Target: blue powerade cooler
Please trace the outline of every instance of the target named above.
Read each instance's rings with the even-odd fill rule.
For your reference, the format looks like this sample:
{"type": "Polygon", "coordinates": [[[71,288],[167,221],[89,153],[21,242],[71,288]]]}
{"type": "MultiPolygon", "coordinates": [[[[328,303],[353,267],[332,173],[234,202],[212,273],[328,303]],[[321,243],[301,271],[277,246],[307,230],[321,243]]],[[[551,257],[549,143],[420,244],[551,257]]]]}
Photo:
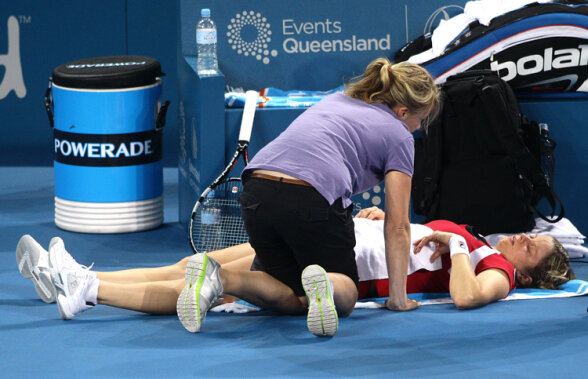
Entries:
{"type": "Polygon", "coordinates": [[[141,231],[159,226],[163,221],[162,127],[165,123],[165,115],[169,101],[161,107],[160,100],[162,88],[160,63],[152,58],[137,56],[113,56],[84,59],[64,64],[53,71],[45,102],[50,121],[54,131],[55,222],[58,227],[71,231],[91,233],[117,233],[141,231]]]}

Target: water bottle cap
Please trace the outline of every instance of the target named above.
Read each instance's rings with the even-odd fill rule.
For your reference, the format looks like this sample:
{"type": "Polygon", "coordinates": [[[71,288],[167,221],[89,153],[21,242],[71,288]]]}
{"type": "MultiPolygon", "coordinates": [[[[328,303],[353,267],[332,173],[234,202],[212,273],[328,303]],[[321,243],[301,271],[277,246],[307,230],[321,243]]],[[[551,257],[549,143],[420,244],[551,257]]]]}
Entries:
{"type": "Polygon", "coordinates": [[[202,8],[204,9],[201,9],[201,16],[204,17],[210,17],[210,9],[206,8],[202,8]]]}

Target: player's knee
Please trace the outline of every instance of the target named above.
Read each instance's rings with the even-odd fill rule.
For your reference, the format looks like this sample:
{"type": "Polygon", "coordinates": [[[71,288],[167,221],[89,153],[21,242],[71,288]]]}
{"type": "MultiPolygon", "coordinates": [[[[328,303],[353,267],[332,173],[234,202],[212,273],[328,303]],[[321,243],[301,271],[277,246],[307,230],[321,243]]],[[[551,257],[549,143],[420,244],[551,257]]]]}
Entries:
{"type": "Polygon", "coordinates": [[[189,256],[184,258],[175,264],[171,266],[171,270],[170,277],[171,279],[184,277],[187,264],[191,256],[189,256]]]}

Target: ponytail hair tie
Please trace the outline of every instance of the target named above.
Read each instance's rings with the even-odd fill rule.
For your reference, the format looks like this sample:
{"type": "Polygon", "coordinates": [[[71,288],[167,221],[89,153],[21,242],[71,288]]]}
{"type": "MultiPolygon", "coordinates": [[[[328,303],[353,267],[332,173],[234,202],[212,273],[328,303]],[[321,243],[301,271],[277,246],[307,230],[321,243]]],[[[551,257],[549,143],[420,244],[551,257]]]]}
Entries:
{"type": "Polygon", "coordinates": [[[393,73],[393,69],[391,65],[388,69],[389,72],[392,73],[393,73]]]}

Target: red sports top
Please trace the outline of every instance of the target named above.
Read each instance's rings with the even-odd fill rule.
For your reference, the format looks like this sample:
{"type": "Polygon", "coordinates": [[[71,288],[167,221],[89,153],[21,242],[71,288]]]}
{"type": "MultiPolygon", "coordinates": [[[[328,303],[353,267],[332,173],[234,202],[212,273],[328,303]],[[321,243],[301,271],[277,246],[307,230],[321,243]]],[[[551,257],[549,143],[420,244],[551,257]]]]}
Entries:
{"type": "MultiPolygon", "coordinates": [[[[515,279],[515,268],[500,252],[481,241],[475,237],[466,229],[466,225],[458,225],[452,222],[444,220],[439,220],[424,224],[435,231],[441,231],[454,233],[464,237],[468,246],[470,255],[470,261],[476,275],[485,270],[490,269],[499,269],[505,272],[508,277],[511,291],[515,288],[516,284],[515,279]]],[[[449,283],[451,268],[451,259],[449,254],[444,254],[441,256],[442,262],[442,269],[434,271],[419,270],[407,276],[407,293],[414,293],[449,292],[449,283]]],[[[370,289],[373,283],[377,292],[376,297],[389,297],[388,279],[378,279],[360,282],[359,299],[363,298],[370,297],[370,289]]]]}

